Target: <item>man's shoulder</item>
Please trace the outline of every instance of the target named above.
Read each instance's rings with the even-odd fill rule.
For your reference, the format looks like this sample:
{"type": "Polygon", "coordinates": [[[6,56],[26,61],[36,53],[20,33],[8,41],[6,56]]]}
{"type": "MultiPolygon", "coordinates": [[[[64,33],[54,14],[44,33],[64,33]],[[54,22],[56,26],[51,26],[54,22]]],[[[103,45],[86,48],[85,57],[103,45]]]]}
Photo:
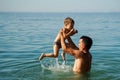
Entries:
{"type": "Polygon", "coordinates": [[[82,54],[82,52],[80,52],[80,51],[76,49],[75,52],[74,56],[77,58],[80,58],[82,54]]]}
{"type": "Polygon", "coordinates": [[[77,58],[81,58],[90,57],[91,58],[92,57],[91,53],[85,53],[77,51],[76,52],[75,56],[77,56],[77,58]]]}

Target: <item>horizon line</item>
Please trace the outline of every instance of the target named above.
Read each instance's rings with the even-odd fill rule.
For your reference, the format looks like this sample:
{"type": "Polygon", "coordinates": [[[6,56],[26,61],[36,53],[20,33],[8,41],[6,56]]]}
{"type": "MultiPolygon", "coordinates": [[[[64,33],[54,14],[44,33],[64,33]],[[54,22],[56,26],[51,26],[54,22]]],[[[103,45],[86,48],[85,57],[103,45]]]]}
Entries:
{"type": "Polygon", "coordinates": [[[13,13],[120,13],[120,11],[84,11],[83,12],[81,11],[76,12],[78,11],[71,12],[73,11],[69,12],[71,11],[64,12],[66,11],[61,12],[63,11],[55,11],[57,12],[53,11],[0,11],[0,13],[8,13],[6,12],[13,13]]]}

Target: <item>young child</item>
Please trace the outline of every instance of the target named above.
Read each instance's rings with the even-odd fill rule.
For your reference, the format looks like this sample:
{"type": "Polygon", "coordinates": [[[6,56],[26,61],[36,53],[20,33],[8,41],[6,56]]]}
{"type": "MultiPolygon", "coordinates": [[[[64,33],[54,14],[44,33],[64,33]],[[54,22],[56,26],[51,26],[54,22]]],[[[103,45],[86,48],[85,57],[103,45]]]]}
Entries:
{"type": "MultiPolygon", "coordinates": [[[[41,60],[45,57],[50,57],[57,58],[59,53],[59,51],[61,47],[61,33],[60,32],[61,32],[60,30],[58,34],[54,41],[53,49],[54,53],[52,55],[51,53],[45,54],[43,52],[39,58],[39,60],[41,60]]],[[[66,38],[75,34],[79,31],[75,30],[74,29],[74,20],[72,18],[68,17],[66,19],[65,17],[63,30],[65,34],[64,33],[64,37],[66,37],[66,38]]],[[[63,60],[65,60],[65,54],[63,51],[62,56],[63,60]]]]}

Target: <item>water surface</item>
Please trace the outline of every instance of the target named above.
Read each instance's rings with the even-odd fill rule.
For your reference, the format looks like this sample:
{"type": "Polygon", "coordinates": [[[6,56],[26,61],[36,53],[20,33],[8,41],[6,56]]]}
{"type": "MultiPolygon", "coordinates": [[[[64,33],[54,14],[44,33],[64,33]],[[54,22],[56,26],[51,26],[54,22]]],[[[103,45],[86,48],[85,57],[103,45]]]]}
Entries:
{"type": "MultiPolygon", "coordinates": [[[[120,58],[120,27],[120,13],[0,13],[0,66],[0,80],[64,80],[68,79],[73,80],[120,80],[120,64],[119,66],[120,58]],[[72,37],[73,41],[77,44],[80,36],[84,35],[88,35],[92,38],[94,43],[91,49],[92,57],[93,55],[91,72],[87,75],[83,76],[74,74],[70,69],[72,68],[74,61],[74,57],[70,56],[71,55],[66,55],[67,61],[66,68],[67,66],[68,70],[64,68],[60,71],[59,72],[60,68],[57,69],[55,66],[51,67],[54,68],[54,67],[58,70],[50,69],[44,69],[41,65],[40,61],[38,59],[39,55],[44,52],[45,53],[49,53],[53,52],[53,42],[59,30],[63,25],[63,21],[65,17],[69,17],[68,16],[73,18],[75,21],[75,27],[80,32],[72,37]]],[[[50,65],[55,63],[55,59],[46,58],[41,62],[48,67],[50,67],[50,65]]],[[[59,56],[59,64],[62,65],[62,59],[60,55],[59,56]]],[[[61,49],[60,54],[62,51],[61,49]]]]}

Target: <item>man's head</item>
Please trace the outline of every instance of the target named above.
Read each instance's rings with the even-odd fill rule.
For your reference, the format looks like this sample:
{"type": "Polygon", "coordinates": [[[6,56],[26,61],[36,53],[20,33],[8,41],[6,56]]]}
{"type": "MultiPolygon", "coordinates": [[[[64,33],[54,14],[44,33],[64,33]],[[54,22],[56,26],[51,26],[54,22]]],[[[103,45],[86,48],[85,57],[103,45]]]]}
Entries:
{"type": "Polygon", "coordinates": [[[64,24],[65,28],[69,30],[72,29],[73,29],[74,25],[74,23],[75,23],[73,19],[69,17],[67,17],[66,19],[65,17],[64,24]]]}
{"type": "Polygon", "coordinates": [[[80,36],[79,46],[82,50],[85,49],[89,50],[91,47],[93,42],[91,38],[87,36],[82,36],[81,38],[80,36]]]}

